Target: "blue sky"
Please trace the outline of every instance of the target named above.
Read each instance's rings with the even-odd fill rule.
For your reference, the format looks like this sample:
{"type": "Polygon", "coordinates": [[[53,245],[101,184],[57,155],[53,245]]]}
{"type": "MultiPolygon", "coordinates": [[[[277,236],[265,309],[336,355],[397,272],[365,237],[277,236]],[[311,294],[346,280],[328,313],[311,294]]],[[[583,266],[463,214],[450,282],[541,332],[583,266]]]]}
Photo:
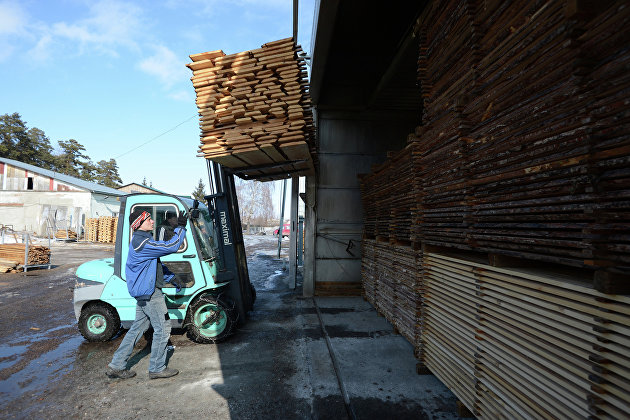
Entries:
{"type": "MultiPolygon", "coordinates": [[[[192,73],[186,66],[190,54],[221,49],[227,54],[258,48],[264,43],[292,36],[292,0],[168,0],[104,1],[82,0],[0,0],[0,114],[19,112],[29,128],[36,127],[44,131],[55,148],[59,140],[75,139],[86,148],[86,153],[94,162],[116,158],[123,183],[142,182],[144,176],[154,187],[170,193],[191,194],[201,177],[207,187],[206,161],[196,156],[199,143],[199,130],[194,90],[190,81],[192,73]]],[[[298,42],[309,55],[315,0],[300,0],[298,42]]]]}

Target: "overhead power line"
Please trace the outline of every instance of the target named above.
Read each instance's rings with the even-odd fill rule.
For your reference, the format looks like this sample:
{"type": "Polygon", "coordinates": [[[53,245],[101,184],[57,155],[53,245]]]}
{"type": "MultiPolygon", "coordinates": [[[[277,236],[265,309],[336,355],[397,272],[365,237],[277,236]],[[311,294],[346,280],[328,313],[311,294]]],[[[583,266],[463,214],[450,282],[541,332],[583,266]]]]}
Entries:
{"type": "Polygon", "coordinates": [[[142,147],[171,132],[192,119],[197,117],[197,114],[196,114],[185,120],[171,128],[154,137],[139,145],[113,158],[117,159],[130,153],[142,147]]]}

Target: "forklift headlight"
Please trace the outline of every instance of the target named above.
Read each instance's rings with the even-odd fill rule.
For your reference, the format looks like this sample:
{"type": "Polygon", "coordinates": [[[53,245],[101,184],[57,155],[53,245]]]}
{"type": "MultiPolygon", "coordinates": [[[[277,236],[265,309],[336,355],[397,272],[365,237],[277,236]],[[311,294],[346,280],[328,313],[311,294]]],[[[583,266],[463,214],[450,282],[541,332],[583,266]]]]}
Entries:
{"type": "Polygon", "coordinates": [[[102,283],[96,281],[88,280],[77,278],[75,282],[75,284],[74,288],[76,289],[85,287],[98,285],[102,285],[102,283]]]}

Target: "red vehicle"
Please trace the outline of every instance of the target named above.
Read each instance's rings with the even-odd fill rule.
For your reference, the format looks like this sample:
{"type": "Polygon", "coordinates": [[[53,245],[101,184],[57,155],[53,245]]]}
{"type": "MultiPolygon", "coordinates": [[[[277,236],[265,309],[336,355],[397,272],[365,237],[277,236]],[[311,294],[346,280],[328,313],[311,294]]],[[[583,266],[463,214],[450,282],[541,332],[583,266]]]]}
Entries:
{"type": "MultiPolygon", "coordinates": [[[[290,224],[284,224],[283,226],[282,233],[282,237],[289,237],[290,233],[290,224]]],[[[279,229],[275,229],[273,233],[274,236],[277,236],[278,234],[279,229]]]]}

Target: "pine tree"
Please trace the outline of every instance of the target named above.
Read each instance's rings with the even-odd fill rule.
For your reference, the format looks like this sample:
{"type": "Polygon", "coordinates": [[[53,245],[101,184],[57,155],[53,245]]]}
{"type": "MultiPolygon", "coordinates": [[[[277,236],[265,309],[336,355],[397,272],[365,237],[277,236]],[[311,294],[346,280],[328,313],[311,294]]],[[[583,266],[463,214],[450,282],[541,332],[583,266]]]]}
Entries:
{"type": "MultiPolygon", "coordinates": [[[[61,152],[54,155],[50,141],[43,131],[37,128],[28,129],[26,124],[22,119],[19,113],[0,115],[0,156],[40,167],[40,168],[53,170],[61,173],[115,188],[122,183],[115,159],[99,161],[96,165],[85,153],[86,148],[74,139],[58,142],[61,152]]],[[[142,184],[146,186],[146,177],[142,184]]]]}
{"type": "Polygon", "coordinates": [[[62,153],[57,158],[57,171],[58,171],[64,174],[76,177],[81,178],[82,173],[87,176],[91,174],[90,168],[86,166],[89,161],[89,157],[81,152],[85,151],[85,147],[75,140],[71,139],[67,141],[59,141],[59,144],[62,149],[62,153]]]}
{"type": "Polygon", "coordinates": [[[205,203],[205,198],[203,197],[207,194],[205,194],[205,186],[200,177],[198,185],[192,194],[192,197],[203,203],[205,203]]]}
{"type": "Polygon", "coordinates": [[[4,157],[9,159],[20,160],[20,151],[17,147],[19,143],[25,143],[28,139],[26,126],[19,113],[14,113],[11,115],[7,114],[0,116],[0,157],[4,157]]]}
{"type": "Polygon", "coordinates": [[[96,174],[96,181],[100,184],[113,188],[117,188],[123,183],[118,172],[118,167],[115,159],[111,159],[108,161],[102,160],[97,163],[96,174]]]}
{"type": "Polygon", "coordinates": [[[26,123],[22,119],[19,113],[0,115],[0,157],[12,159],[25,163],[35,165],[47,169],[53,169],[54,163],[50,142],[42,130],[35,128],[27,129],[26,123]]]}
{"type": "Polygon", "coordinates": [[[37,128],[30,128],[27,133],[31,143],[37,152],[32,163],[36,166],[46,169],[55,170],[55,157],[53,154],[53,147],[51,146],[49,138],[45,135],[44,131],[37,128]]]}

